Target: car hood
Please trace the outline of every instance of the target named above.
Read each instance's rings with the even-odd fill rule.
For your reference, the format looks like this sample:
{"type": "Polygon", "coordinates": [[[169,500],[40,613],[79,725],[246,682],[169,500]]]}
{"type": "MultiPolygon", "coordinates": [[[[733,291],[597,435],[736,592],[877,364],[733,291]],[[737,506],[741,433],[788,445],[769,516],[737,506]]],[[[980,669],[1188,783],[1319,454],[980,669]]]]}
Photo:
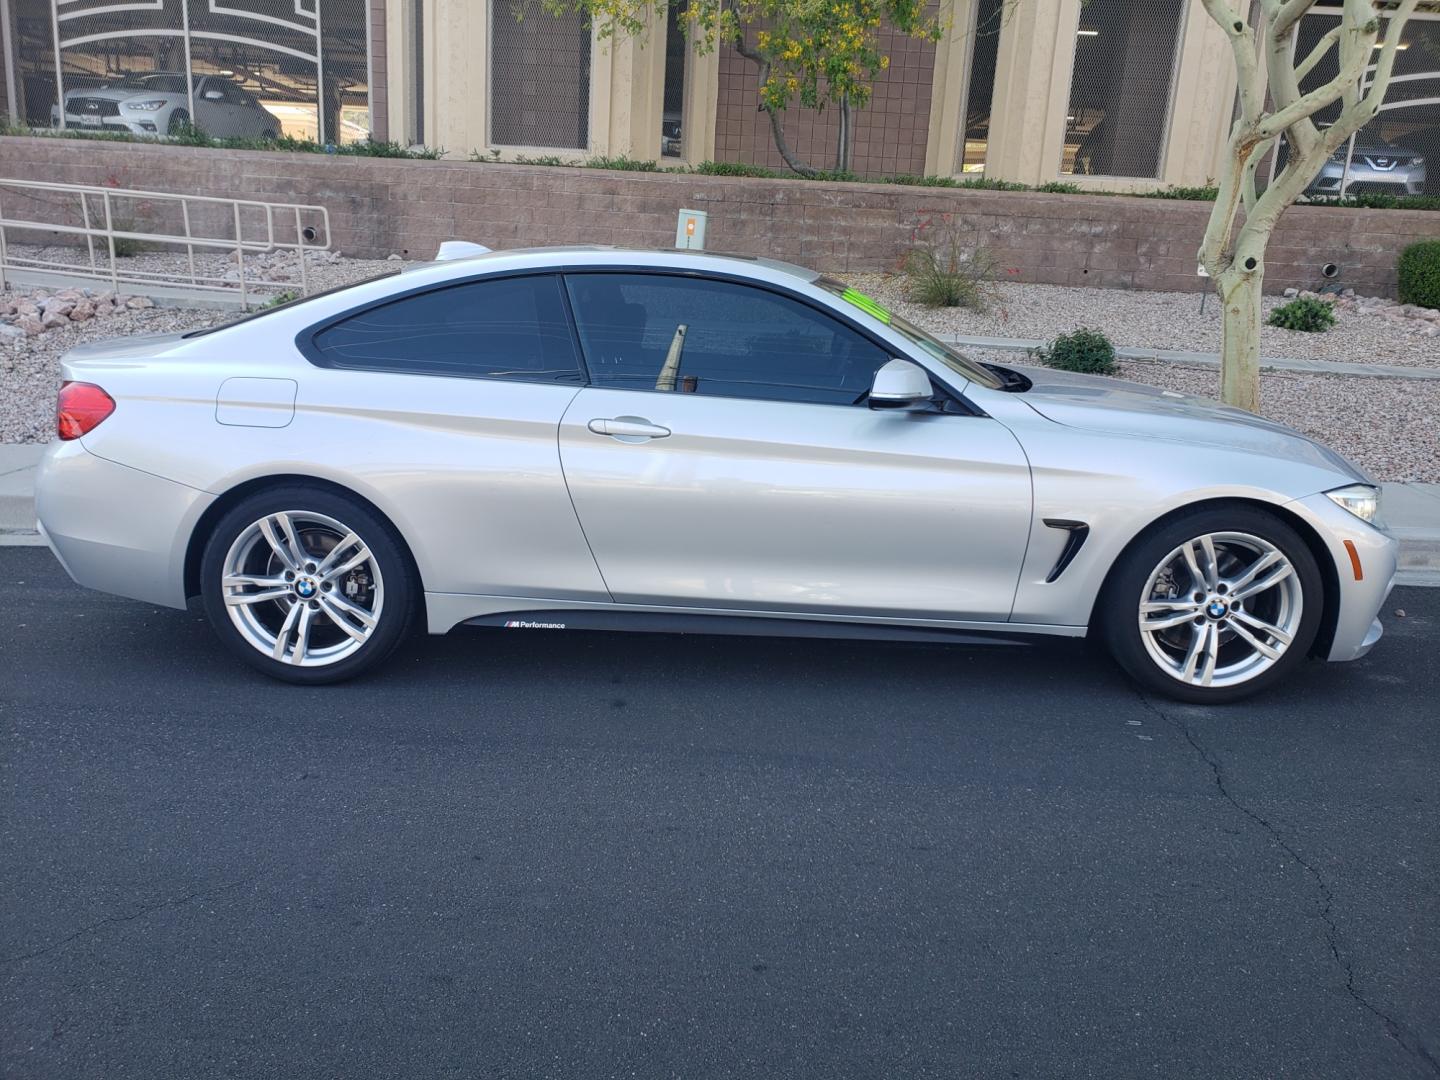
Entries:
{"type": "Polygon", "coordinates": [[[1234,449],[1326,468],[1354,481],[1374,483],[1367,475],[1330,448],[1286,426],[1209,399],[1108,377],[1091,376],[1028,366],[1018,367],[1034,384],[1020,398],[1047,420],[1074,428],[1124,436],[1234,449]]]}
{"type": "Polygon", "coordinates": [[[67,102],[78,98],[105,100],[120,102],[139,97],[147,99],[164,99],[174,97],[184,97],[183,93],[132,87],[112,87],[98,88],[68,90],[65,96],[67,102]]]}

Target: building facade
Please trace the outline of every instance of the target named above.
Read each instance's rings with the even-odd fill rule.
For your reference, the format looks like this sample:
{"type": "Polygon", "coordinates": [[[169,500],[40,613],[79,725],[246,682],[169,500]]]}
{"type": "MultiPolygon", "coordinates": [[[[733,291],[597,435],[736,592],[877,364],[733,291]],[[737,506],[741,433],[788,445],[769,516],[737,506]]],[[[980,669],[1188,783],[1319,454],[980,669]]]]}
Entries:
{"type": "MultiPolygon", "coordinates": [[[[624,157],[673,164],[712,161],[781,166],[765,114],[758,110],[755,66],[727,46],[704,54],[689,45],[674,14],[657,13],[644,35],[628,40],[601,39],[578,14],[552,15],[533,0],[386,0],[0,0],[4,69],[0,108],[17,125],[97,123],[56,104],[89,88],[160,72],[190,72],[189,95],[227,85],[275,118],[284,133],[336,142],[372,137],[501,159],[624,157]]],[[[867,178],[917,174],[986,177],[1035,185],[1056,181],[1096,190],[1147,190],[1169,185],[1203,186],[1219,173],[1236,90],[1228,43],[1197,0],[942,0],[937,11],[947,31],[938,45],[883,31],[891,63],[875,84],[873,100],[855,115],[852,169],[867,178]]],[[[1422,16],[1410,23],[1387,107],[1357,140],[1343,169],[1321,180],[1346,190],[1440,191],[1440,16],[1422,16]]],[[[834,111],[792,107],[781,120],[795,155],[818,169],[834,167],[838,126],[834,111]]],[[[1302,25],[1302,48],[1334,25],[1335,9],[1321,6],[1302,25]]],[[[1322,66],[1308,77],[1313,83],[1328,77],[1322,66]]]]}

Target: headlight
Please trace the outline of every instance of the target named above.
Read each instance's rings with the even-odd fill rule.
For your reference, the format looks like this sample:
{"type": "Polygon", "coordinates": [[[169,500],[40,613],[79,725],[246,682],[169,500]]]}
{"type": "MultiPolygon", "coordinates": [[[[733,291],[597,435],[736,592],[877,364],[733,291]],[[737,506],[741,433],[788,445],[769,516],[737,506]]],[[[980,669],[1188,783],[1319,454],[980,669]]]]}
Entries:
{"type": "Polygon", "coordinates": [[[164,100],[150,100],[139,102],[126,102],[124,107],[131,110],[148,111],[156,111],[167,106],[168,102],[164,100]]]}
{"type": "Polygon", "coordinates": [[[1358,484],[1326,492],[1327,496],[1339,506],[1372,525],[1380,526],[1380,491],[1372,486],[1358,484]]]}

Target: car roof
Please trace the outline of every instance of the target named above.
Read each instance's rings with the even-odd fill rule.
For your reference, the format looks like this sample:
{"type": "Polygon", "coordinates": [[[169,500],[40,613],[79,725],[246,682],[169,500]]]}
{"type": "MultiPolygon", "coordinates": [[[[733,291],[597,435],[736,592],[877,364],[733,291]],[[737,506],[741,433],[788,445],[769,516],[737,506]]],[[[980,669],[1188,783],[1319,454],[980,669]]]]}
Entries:
{"type": "Polygon", "coordinates": [[[494,250],[481,254],[425,264],[410,269],[407,273],[422,273],[436,266],[462,272],[526,268],[633,265],[638,268],[675,268],[724,273],[745,267],[763,272],[746,276],[783,275],[809,284],[822,276],[816,271],[787,262],[759,256],[718,252],[629,248],[600,245],[562,245],[494,250]]]}

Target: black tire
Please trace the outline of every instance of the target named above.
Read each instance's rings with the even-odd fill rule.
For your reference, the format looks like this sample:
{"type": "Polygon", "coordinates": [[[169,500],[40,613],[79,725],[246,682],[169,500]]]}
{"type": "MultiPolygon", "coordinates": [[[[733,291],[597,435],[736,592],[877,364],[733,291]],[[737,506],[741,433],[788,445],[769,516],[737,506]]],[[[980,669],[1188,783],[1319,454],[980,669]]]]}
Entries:
{"type": "Polygon", "coordinates": [[[173,136],[182,133],[191,123],[189,114],[184,110],[177,110],[171,113],[167,128],[167,133],[173,136]]]}
{"type": "Polygon", "coordinates": [[[275,141],[277,138],[277,133],[272,129],[266,129],[261,134],[260,139],[268,141],[275,141]]]}
{"type": "MultiPolygon", "coordinates": [[[[346,681],[380,665],[407,636],[421,607],[422,589],[417,571],[399,535],[391,524],[360,500],[319,486],[289,484],[251,494],[231,508],[218,522],[205,542],[200,573],[201,594],[207,615],[220,640],[242,660],[270,677],[305,686],[346,681]],[[248,534],[253,558],[269,558],[273,567],[283,569],[274,552],[254,539],[254,528],[261,520],[280,513],[292,514],[303,538],[306,515],[328,518],[356,535],[371,557],[357,569],[362,581],[371,578],[372,595],[380,600],[372,627],[353,626],[369,636],[355,645],[340,632],[327,607],[319,610],[317,604],[344,598],[341,589],[326,585],[327,597],[319,597],[314,583],[308,585],[313,600],[301,601],[297,595],[245,606],[272,623],[291,607],[307,606],[318,611],[311,618],[317,634],[322,630],[336,640],[335,648],[354,650],[331,661],[309,658],[323,666],[297,666],[294,661],[279,660],[262,651],[253,628],[242,629],[233,617],[221,581],[234,546],[248,534]]],[[[323,525],[313,525],[309,536],[324,540],[323,525]]],[[[319,558],[313,541],[305,543],[311,559],[319,558]]]]}
{"type": "Polygon", "coordinates": [[[1198,510],[1180,515],[1148,531],[1123,554],[1111,571],[1097,607],[1094,624],[1113,659],[1144,689],[1181,701],[1197,704],[1224,704],[1244,699],[1270,688],[1294,674],[1305,662],[1321,625],[1325,604],[1325,580],[1308,545],[1292,526],[1265,510],[1247,506],[1198,510]],[[1273,545],[1289,561],[1298,584],[1300,599],[1298,625],[1281,654],[1269,666],[1240,682],[1226,686],[1202,686],[1187,682],[1163,669],[1147,648],[1146,637],[1139,626],[1140,604],[1150,578],[1168,554],[1187,542],[1203,536],[1220,533],[1246,534],[1273,545]]]}

